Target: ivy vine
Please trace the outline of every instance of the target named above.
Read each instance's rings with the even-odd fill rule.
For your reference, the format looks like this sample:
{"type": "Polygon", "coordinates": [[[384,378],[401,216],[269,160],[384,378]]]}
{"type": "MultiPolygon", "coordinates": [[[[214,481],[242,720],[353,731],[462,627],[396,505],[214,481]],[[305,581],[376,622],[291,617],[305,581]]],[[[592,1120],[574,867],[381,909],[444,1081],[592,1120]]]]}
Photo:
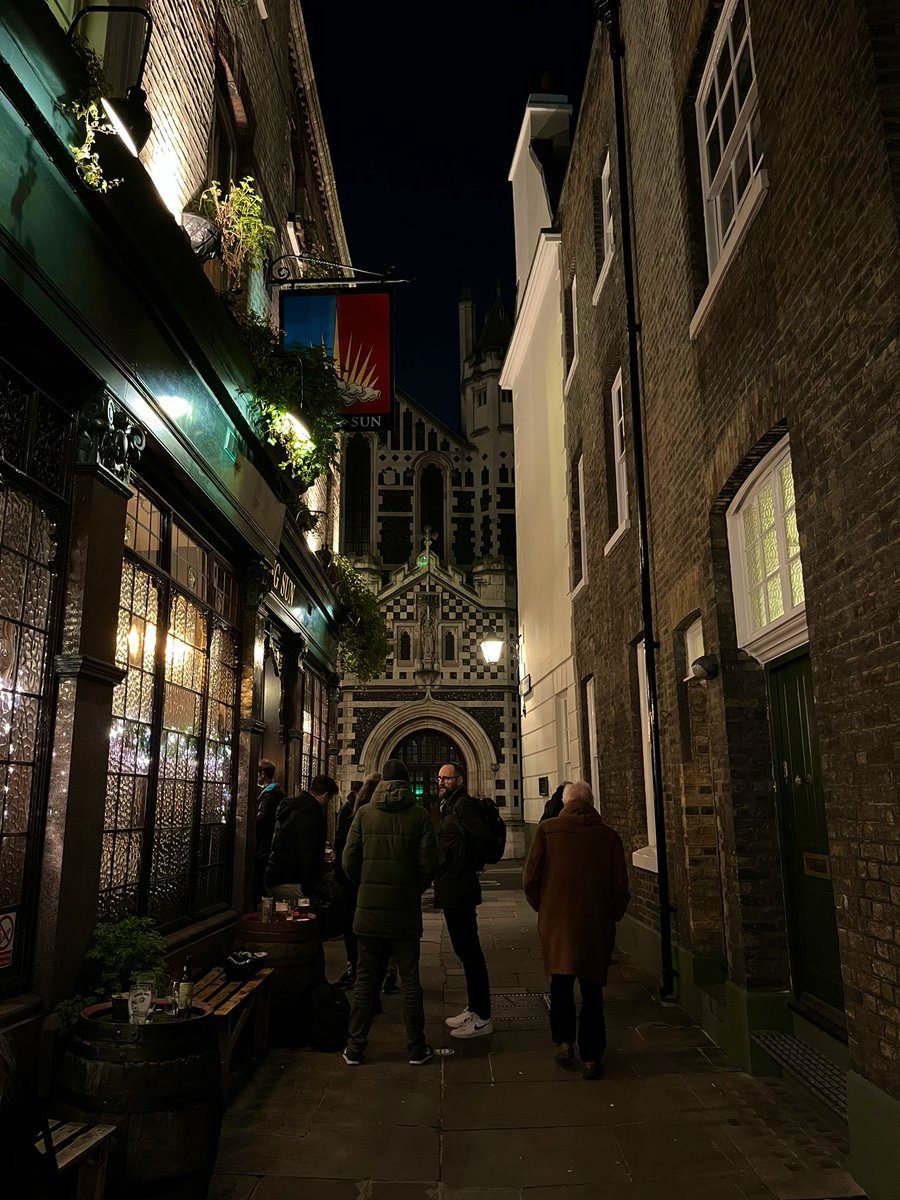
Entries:
{"type": "Polygon", "coordinates": [[[391,641],[376,598],[366,585],[362,577],[347,558],[341,555],[334,555],[329,573],[341,608],[339,616],[339,661],[343,671],[355,675],[360,682],[365,682],[383,673],[391,647],[391,641]]]}
{"type": "Polygon", "coordinates": [[[84,130],[84,138],[78,146],[70,144],[69,150],[74,160],[77,173],[86,185],[103,194],[122,183],[121,178],[106,178],[97,152],[96,141],[98,135],[110,135],[115,133],[114,127],[101,114],[99,103],[104,83],[102,67],[99,58],[93,49],[80,38],[75,38],[72,43],[81,63],[82,75],[82,86],[80,94],[73,100],[58,102],[57,106],[59,110],[75,117],[84,130]]]}
{"type": "Polygon", "coordinates": [[[334,361],[319,346],[285,351],[282,333],[273,330],[267,319],[249,311],[232,311],[256,374],[255,384],[251,399],[251,409],[264,439],[284,456],[279,465],[292,476],[301,491],[307,490],[321,474],[338,462],[338,433],[343,405],[334,361]],[[303,436],[297,421],[301,421],[310,437],[303,436]]]}

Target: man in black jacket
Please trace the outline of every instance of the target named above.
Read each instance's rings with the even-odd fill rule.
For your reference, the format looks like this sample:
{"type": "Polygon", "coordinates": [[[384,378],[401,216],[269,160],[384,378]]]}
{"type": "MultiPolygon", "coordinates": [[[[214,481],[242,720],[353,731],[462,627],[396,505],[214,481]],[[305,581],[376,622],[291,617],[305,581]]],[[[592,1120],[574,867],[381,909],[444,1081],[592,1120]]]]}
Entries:
{"type": "Polygon", "coordinates": [[[326,775],[319,775],[312,780],[309,790],[295,797],[285,798],[278,807],[275,830],[265,878],[266,894],[279,899],[296,899],[300,896],[312,897],[324,871],[327,830],[326,810],[339,788],[334,779],[326,775]]]}
{"type": "Polygon", "coordinates": [[[260,896],[265,894],[265,878],[275,827],[277,810],[285,797],[285,792],[275,779],[275,764],[269,759],[260,759],[258,763],[257,776],[257,785],[260,789],[257,801],[254,871],[254,906],[258,903],[260,896]]]}
{"type": "Polygon", "coordinates": [[[467,987],[467,1009],[445,1021],[455,1038],[475,1038],[493,1033],[489,977],[477,927],[477,907],[482,898],[478,873],[484,864],[478,861],[478,847],[483,836],[484,824],[479,803],[467,794],[463,767],[459,763],[447,762],[442,765],[437,778],[441,813],[438,838],[441,861],[434,883],[435,905],[443,910],[447,928],[455,954],[462,961],[467,987]]]}

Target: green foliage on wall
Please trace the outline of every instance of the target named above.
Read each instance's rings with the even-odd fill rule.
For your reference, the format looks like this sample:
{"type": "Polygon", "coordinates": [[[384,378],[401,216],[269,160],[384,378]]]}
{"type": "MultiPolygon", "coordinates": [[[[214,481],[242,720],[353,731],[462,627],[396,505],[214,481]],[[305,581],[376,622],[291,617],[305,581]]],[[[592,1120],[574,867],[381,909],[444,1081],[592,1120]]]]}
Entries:
{"type": "Polygon", "coordinates": [[[335,555],[329,573],[342,609],[339,615],[339,656],[342,669],[353,674],[363,682],[383,673],[391,646],[391,640],[375,597],[348,559],[340,555],[335,555]]]}
{"type": "Polygon", "coordinates": [[[280,333],[272,329],[267,319],[250,312],[232,312],[257,376],[250,404],[262,436],[284,456],[280,466],[291,474],[302,491],[307,490],[329,466],[336,466],[338,461],[338,432],[342,401],[335,364],[322,349],[315,347],[286,351],[280,333]],[[310,435],[306,439],[296,423],[298,419],[310,435]]]}

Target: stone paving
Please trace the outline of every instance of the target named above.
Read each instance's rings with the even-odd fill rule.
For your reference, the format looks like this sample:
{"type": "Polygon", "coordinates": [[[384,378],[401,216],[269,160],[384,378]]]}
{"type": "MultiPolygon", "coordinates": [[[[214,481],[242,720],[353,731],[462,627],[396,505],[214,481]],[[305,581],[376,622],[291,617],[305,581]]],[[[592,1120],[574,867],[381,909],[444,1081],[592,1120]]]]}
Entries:
{"type": "MultiPolygon", "coordinates": [[[[503,863],[491,871],[479,917],[495,1001],[495,1035],[465,1043],[449,1037],[442,1019],[465,1007],[464,981],[438,913],[427,909],[421,960],[429,1039],[456,1052],[418,1068],[407,1064],[399,996],[385,998],[385,1014],[375,1020],[365,1063],[351,1069],[335,1054],[273,1049],[227,1112],[210,1200],[773,1200],[843,1200],[863,1194],[846,1169],[847,1130],[786,1080],[753,1078],[740,1072],[680,1008],[657,1001],[654,983],[619,956],[605,993],[609,1039],[603,1079],[590,1081],[554,1062],[544,998],[548,982],[543,973],[533,914],[518,891],[520,868],[503,863]]],[[[344,966],[341,941],[326,946],[330,979],[337,978],[344,966]]]]}

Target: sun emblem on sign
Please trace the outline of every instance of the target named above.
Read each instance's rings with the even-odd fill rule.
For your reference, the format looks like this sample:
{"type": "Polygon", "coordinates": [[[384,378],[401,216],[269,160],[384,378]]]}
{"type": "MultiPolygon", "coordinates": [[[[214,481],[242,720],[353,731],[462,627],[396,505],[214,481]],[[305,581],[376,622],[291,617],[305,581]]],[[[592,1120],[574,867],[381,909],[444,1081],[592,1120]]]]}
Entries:
{"type": "Polygon", "coordinates": [[[371,346],[363,359],[364,346],[360,343],[355,345],[352,336],[348,340],[346,347],[342,346],[340,337],[339,318],[335,317],[334,356],[339,376],[339,388],[342,393],[344,406],[348,406],[359,403],[366,404],[381,398],[381,389],[377,387],[378,379],[376,366],[370,366],[373,351],[371,346]]]}

